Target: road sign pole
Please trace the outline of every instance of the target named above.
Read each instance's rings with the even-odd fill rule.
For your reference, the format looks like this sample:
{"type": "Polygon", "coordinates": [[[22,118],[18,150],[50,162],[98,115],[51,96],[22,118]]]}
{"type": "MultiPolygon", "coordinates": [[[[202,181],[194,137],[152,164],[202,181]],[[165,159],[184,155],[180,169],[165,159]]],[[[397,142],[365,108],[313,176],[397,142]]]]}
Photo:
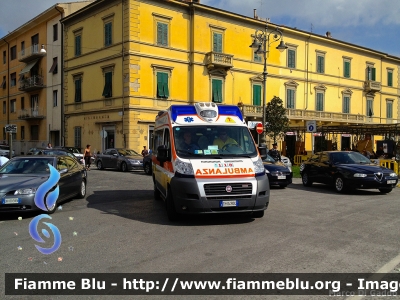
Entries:
{"type": "Polygon", "coordinates": [[[13,158],[12,157],[13,149],[12,145],[13,147],[12,138],[13,140],[12,132],[8,133],[10,134],[9,143],[9,159],[13,158]]]}

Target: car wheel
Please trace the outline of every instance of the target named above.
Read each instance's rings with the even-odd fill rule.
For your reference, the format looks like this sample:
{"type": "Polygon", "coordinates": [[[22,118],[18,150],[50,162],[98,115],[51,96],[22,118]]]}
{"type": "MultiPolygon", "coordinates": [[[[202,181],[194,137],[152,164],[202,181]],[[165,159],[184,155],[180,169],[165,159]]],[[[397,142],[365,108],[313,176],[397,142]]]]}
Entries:
{"type": "Polygon", "coordinates": [[[97,163],[97,167],[99,170],[103,170],[103,166],[101,161],[99,160],[97,163]]]}
{"type": "Polygon", "coordinates": [[[335,182],[335,188],[337,192],[342,193],[346,190],[346,185],[344,180],[341,176],[337,176],[339,177],[336,177],[335,182]]]}
{"type": "Polygon", "coordinates": [[[157,188],[155,182],[154,184],[154,199],[158,201],[161,200],[161,196],[160,192],[157,188]]]}
{"type": "Polygon", "coordinates": [[[46,204],[47,210],[48,208],[47,214],[52,214],[56,211],[57,207],[57,202],[51,207],[47,207],[47,206],[46,204]]]}
{"type": "Polygon", "coordinates": [[[382,193],[390,193],[392,190],[392,188],[382,188],[378,190],[382,193]]]}
{"type": "Polygon", "coordinates": [[[303,172],[302,178],[302,182],[304,186],[311,186],[313,182],[309,179],[309,176],[307,172],[305,172],[304,174],[303,172]]]}
{"type": "Polygon", "coordinates": [[[127,170],[127,165],[124,161],[121,165],[121,170],[122,172],[126,172],[127,170]]]}
{"type": "Polygon", "coordinates": [[[264,215],[264,210],[260,211],[257,211],[253,212],[253,217],[256,218],[262,218],[264,215]]]}
{"type": "Polygon", "coordinates": [[[150,164],[151,163],[146,163],[144,166],[144,170],[147,175],[151,175],[152,171],[150,164]]]}
{"type": "Polygon", "coordinates": [[[174,222],[178,220],[179,219],[179,215],[176,211],[175,207],[172,193],[170,188],[168,188],[166,200],[166,207],[168,219],[172,222],[174,222]]]}
{"type": "Polygon", "coordinates": [[[78,196],[79,199],[83,199],[86,195],[86,181],[84,180],[82,180],[79,193],[78,196]]]}

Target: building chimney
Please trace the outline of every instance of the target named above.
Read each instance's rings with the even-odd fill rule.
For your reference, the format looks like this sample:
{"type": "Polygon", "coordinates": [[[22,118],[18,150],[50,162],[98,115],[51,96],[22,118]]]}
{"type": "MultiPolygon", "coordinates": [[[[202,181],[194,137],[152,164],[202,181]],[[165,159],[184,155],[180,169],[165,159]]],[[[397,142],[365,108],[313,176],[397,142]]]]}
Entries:
{"type": "Polygon", "coordinates": [[[257,13],[257,9],[254,9],[254,19],[258,19],[257,13]]]}
{"type": "Polygon", "coordinates": [[[326,37],[331,38],[332,38],[331,33],[332,32],[328,31],[326,33],[326,37]]]}

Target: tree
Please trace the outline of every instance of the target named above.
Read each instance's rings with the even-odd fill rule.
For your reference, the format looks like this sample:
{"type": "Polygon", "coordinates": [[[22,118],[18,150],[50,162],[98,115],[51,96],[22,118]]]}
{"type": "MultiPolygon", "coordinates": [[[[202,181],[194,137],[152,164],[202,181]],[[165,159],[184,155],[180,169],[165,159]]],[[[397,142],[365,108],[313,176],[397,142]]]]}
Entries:
{"type": "Polygon", "coordinates": [[[283,105],[283,101],[278,97],[274,96],[270,102],[266,104],[265,112],[266,128],[266,133],[275,143],[278,137],[284,136],[284,135],[289,129],[289,120],[286,115],[286,109],[283,105]]]}

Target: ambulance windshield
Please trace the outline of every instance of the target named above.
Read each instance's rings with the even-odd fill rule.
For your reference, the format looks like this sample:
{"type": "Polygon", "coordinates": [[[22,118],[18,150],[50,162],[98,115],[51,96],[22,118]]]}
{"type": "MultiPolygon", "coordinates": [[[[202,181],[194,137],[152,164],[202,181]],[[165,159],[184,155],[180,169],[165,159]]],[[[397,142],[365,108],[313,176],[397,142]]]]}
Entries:
{"type": "Polygon", "coordinates": [[[213,157],[217,156],[244,157],[254,157],[258,154],[251,135],[247,127],[241,126],[183,126],[179,127],[174,127],[174,142],[177,155],[183,158],[188,158],[208,156],[213,157]]]}

